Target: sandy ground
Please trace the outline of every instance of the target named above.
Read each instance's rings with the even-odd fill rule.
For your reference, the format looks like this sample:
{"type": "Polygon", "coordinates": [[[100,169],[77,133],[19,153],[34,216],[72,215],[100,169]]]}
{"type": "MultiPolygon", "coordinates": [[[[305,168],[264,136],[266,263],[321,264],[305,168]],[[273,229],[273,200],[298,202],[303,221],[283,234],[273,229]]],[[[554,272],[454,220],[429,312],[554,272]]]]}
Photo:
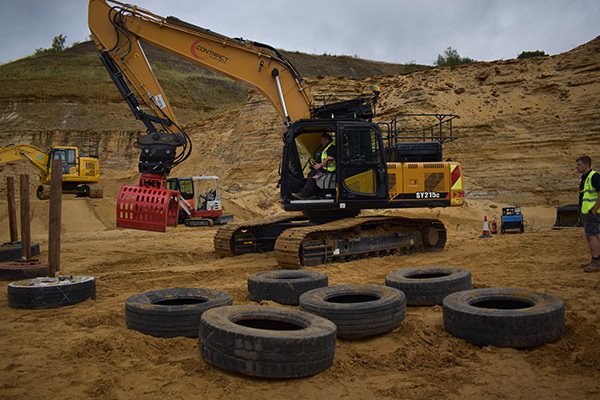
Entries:
{"type": "MultiPolygon", "coordinates": [[[[0,397],[7,399],[88,398],[124,399],[265,398],[436,398],[463,399],[600,398],[600,349],[598,328],[598,274],[584,274],[577,266],[588,258],[581,228],[552,229],[556,210],[551,207],[524,207],[525,233],[497,235],[482,240],[483,217],[499,219],[500,205],[469,200],[465,208],[403,212],[399,215],[436,215],[447,227],[449,238],[444,252],[398,256],[324,265],[314,268],[329,275],[330,285],[352,283],[384,284],[385,275],[398,269],[435,265],[455,266],[471,270],[474,287],[514,287],[549,293],[561,297],[567,305],[565,334],[556,342],[529,349],[479,347],[452,336],[444,331],[441,306],[408,307],[406,319],[399,328],[386,334],[358,340],[338,339],[333,366],[314,376],[295,379],[257,379],[231,373],[206,363],[199,353],[197,338],[155,338],[126,328],[124,310],[125,300],[131,295],[155,289],[189,287],[219,289],[232,294],[235,304],[254,304],[248,297],[246,279],[250,274],[278,268],[272,254],[264,253],[221,259],[214,253],[212,240],[217,228],[171,228],[166,234],[116,229],[97,219],[98,210],[112,210],[114,199],[76,199],[65,196],[62,241],[61,274],[95,276],[98,297],[73,306],[48,310],[24,310],[8,308],[5,290],[0,291],[0,349],[0,397]]],[[[48,203],[33,201],[33,242],[41,244],[43,261],[47,253],[47,234],[42,225],[48,203]]],[[[0,235],[7,236],[6,210],[2,212],[0,235]]]]}

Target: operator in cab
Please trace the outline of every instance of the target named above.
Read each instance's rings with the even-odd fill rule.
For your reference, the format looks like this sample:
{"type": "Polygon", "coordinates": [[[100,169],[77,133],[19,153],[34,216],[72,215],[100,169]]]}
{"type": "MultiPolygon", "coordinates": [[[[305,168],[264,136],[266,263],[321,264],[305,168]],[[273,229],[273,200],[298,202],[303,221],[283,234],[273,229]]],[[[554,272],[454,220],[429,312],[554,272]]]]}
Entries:
{"type": "Polygon", "coordinates": [[[322,151],[318,158],[317,163],[311,166],[311,170],[308,175],[303,189],[298,193],[293,193],[292,197],[301,200],[316,199],[316,195],[317,185],[316,180],[324,177],[324,174],[334,174],[336,169],[336,163],[335,158],[336,150],[336,146],[330,134],[328,133],[323,133],[320,138],[322,151]]]}

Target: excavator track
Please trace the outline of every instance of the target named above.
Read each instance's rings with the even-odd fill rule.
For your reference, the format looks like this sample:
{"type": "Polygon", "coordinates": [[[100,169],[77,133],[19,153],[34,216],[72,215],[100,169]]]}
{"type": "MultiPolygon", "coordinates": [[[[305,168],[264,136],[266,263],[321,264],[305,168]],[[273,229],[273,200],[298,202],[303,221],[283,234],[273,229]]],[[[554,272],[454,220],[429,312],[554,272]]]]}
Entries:
{"type": "Polygon", "coordinates": [[[293,226],[302,226],[307,223],[306,218],[300,213],[291,213],[260,220],[229,224],[219,228],[214,238],[214,246],[216,253],[223,257],[229,257],[249,253],[272,251],[276,240],[282,231],[286,230],[293,226]]]}
{"type": "Polygon", "coordinates": [[[434,219],[411,219],[399,217],[357,217],[341,219],[330,223],[288,229],[281,234],[275,244],[275,258],[281,268],[298,269],[304,266],[312,266],[331,262],[350,261],[355,259],[389,255],[399,252],[408,253],[443,250],[446,240],[446,229],[441,221],[434,219]]]}

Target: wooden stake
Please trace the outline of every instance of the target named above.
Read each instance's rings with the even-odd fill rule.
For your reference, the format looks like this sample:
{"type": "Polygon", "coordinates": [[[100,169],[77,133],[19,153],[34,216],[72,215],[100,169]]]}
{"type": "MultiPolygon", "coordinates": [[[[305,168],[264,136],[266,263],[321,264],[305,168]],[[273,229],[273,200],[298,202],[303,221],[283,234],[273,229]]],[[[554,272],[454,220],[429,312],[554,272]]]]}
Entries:
{"type": "Polygon", "coordinates": [[[18,241],[17,222],[16,206],[15,195],[14,181],[14,177],[7,177],[7,192],[8,210],[9,222],[10,238],[10,242],[13,243],[18,241]]]}
{"type": "Polygon", "coordinates": [[[23,173],[20,177],[20,198],[21,220],[21,255],[24,260],[31,260],[31,247],[30,224],[30,209],[29,186],[29,176],[23,173]]]}
{"type": "Polygon", "coordinates": [[[61,225],[62,195],[62,161],[58,159],[53,159],[51,167],[50,204],[49,229],[49,253],[48,257],[49,267],[49,277],[58,277],[60,269],[61,225]]]}

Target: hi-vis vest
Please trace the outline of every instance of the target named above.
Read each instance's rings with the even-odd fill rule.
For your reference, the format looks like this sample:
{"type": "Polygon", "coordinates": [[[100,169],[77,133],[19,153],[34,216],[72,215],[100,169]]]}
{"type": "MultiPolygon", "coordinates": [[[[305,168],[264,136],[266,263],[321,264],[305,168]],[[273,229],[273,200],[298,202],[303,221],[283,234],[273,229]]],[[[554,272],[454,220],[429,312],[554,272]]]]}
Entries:
{"type": "MultiPolygon", "coordinates": [[[[336,169],[336,164],[335,159],[329,162],[329,164],[325,165],[323,169],[328,172],[334,172],[336,169]]],[[[329,147],[333,144],[335,144],[331,141],[323,151],[321,155],[321,160],[322,162],[326,160],[327,156],[327,151],[329,147]]]]}
{"type": "Polygon", "coordinates": [[[588,214],[595,204],[598,198],[598,192],[592,185],[592,175],[599,173],[592,170],[588,175],[585,181],[584,186],[582,191],[583,195],[582,199],[581,212],[584,214],[588,214]]]}

